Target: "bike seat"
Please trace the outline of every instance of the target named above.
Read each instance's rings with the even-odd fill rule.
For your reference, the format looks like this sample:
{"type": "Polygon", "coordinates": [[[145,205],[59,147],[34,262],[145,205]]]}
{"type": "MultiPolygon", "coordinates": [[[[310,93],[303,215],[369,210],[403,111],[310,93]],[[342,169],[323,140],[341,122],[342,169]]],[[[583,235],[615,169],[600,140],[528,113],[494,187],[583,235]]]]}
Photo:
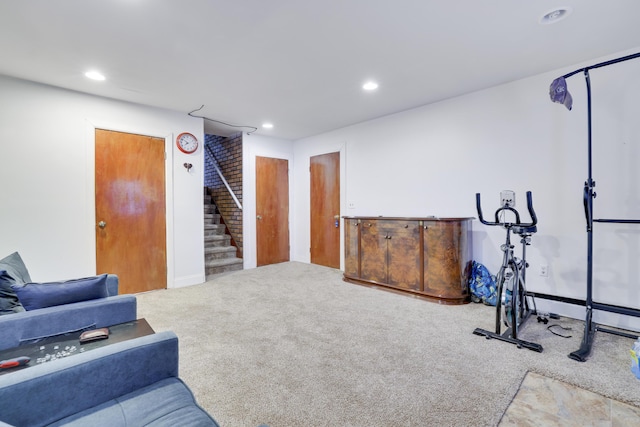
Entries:
{"type": "Polygon", "coordinates": [[[511,231],[519,235],[528,234],[532,234],[536,232],[537,230],[537,226],[514,226],[511,231]]]}

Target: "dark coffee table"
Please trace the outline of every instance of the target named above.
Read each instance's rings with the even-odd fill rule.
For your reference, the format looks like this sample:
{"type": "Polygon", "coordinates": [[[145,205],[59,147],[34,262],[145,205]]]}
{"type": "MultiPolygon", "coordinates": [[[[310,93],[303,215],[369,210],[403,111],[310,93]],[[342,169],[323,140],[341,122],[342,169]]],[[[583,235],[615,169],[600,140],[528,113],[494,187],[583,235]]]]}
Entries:
{"type": "Polygon", "coordinates": [[[80,344],[79,339],[81,332],[77,332],[61,335],[46,338],[10,349],[0,351],[0,361],[23,356],[29,357],[31,360],[25,365],[7,369],[0,369],[0,375],[5,374],[29,367],[92,350],[98,348],[139,337],[150,335],[155,333],[148,323],[144,318],[133,321],[107,327],[110,336],[106,339],[80,344]]]}

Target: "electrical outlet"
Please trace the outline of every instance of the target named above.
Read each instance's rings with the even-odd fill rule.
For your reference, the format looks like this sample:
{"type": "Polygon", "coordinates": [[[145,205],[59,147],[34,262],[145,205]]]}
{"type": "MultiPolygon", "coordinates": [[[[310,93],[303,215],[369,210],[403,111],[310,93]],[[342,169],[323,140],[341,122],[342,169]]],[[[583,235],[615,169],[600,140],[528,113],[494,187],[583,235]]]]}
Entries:
{"type": "Polygon", "coordinates": [[[355,202],[349,202],[348,205],[348,209],[355,209],[355,202]]]}
{"type": "Polygon", "coordinates": [[[540,265],[539,274],[540,276],[544,277],[548,277],[548,266],[546,265],[540,265]]]}

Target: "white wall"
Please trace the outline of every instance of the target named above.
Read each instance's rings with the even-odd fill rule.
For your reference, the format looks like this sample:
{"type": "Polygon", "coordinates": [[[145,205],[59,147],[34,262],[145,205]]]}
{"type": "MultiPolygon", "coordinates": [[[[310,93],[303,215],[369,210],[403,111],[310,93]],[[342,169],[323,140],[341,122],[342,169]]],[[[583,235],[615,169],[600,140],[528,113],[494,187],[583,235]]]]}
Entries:
{"type": "Polygon", "coordinates": [[[292,170],[294,166],[293,145],[291,141],[254,134],[244,134],[243,139],[243,229],[244,234],[243,247],[244,269],[255,268],[257,264],[256,239],[256,176],[255,171],[256,157],[264,157],[286,159],[289,164],[289,202],[290,210],[289,225],[291,247],[296,240],[297,233],[292,217],[295,213],[294,209],[293,178],[292,170]]]}
{"type": "MultiPolygon", "coordinates": [[[[578,68],[634,52],[625,52],[554,72],[536,76],[298,141],[294,145],[295,168],[294,191],[296,202],[292,228],[296,231],[292,258],[309,263],[309,156],[341,149],[344,174],[341,185],[343,215],[424,216],[476,216],[475,192],[482,193],[484,216],[491,215],[498,208],[500,190],[509,189],[516,191],[517,209],[526,211],[525,191],[532,190],[539,226],[526,255],[531,265],[528,271],[528,290],[578,299],[586,297],[587,238],[582,200],[583,185],[587,177],[587,153],[586,91],[582,74],[567,79],[574,98],[573,112],[549,101],[548,88],[554,78],[578,68]],[[549,266],[549,278],[538,275],[541,264],[549,266]]],[[[640,112],[640,59],[592,71],[594,138],[594,177],[597,182],[596,217],[640,219],[640,197],[637,190],[640,158],[640,134],[636,117],[640,112]]],[[[599,224],[594,235],[597,243],[594,253],[594,297],[596,301],[640,308],[639,276],[634,267],[640,257],[640,226],[599,224]]],[[[473,256],[495,273],[501,261],[499,246],[504,240],[504,230],[473,222],[473,256]]],[[[537,299],[539,309],[584,319],[584,308],[537,299]]],[[[596,311],[595,321],[640,330],[638,319],[596,311]]]]}
{"type": "Polygon", "coordinates": [[[116,101],[0,76],[0,193],[2,197],[0,212],[0,258],[17,250],[22,255],[34,281],[43,281],[74,278],[95,274],[94,128],[98,127],[165,138],[167,153],[166,181],[167,205],[167,236],[168,288],[204,282],[203,225],[203,156],[201,147],[194,155],[185,155],[175,148],[175,136],[182,132],[190,132],[203,141],[203,122],[186,114],[116,101]],[[189,174],[183,166],[186,161],[194,165],[189,174]]]}

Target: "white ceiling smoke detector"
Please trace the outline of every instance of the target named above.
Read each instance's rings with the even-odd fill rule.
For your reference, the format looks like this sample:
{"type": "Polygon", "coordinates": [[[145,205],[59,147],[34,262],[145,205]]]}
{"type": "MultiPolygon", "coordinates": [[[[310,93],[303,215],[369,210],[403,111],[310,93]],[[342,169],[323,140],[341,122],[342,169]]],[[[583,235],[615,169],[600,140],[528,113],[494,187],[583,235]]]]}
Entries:
{"type": "Polygon", "coordinates": [[[540,18],[539,23],[542,25],[548,25],[559,22],[567,17],[572,12],[572,8],[568,7],[560,7],[562,8],[557,8],[550,11],[546,13],[540,18]]]}

